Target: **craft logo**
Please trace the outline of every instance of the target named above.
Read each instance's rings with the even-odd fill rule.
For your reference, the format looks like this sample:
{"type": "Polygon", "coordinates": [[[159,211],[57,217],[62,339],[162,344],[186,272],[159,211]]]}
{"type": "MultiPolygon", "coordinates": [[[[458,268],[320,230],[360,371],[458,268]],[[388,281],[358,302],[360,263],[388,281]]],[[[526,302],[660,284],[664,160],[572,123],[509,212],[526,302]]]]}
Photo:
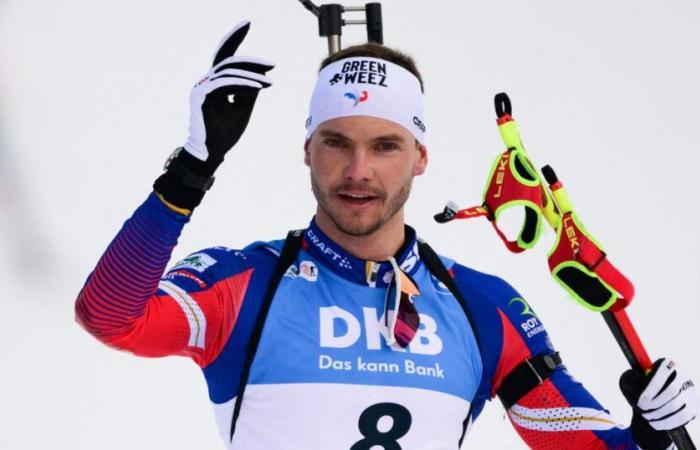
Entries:
{"type": "Polygon", "coordinates": [[[299,266],[299,276],[311,282],[315,282],[318,277],[318,269],[316,265],[311,261],[302,261],[299,266]]]}
{"type": "Polygon", "coordinates": [[[341,268],[346,269],[352,270],[352,266],[349,259],[344,256],[340,254],[331,247],[324,242],[309,228],[306,232],[306,236],[309,242],[315,246],[317,250],[328,257],[336,264],[341,268]]]}
{"type": "Polygon", "coordinates": [[[366,90],[359,94],[356,92],[346,92],[343,96],[353,101],[354,103],[353,107],[356,107],[359,103],[364,102],[368,100],[369,96],[368,92],[366,90]]]}
{"type": "Polygon", "coordinates": [[[387,75],[386,64],[379,61],[367,60],[357,60],[355,61],[346,61],[343,65],[340,73],[335,73],[329,81],[330,86],[338,84],[342,81],[344,85],[351,84],[366,84],[384,87],[388,87],[387,83],[387,75]]]}
{"type": "Polygon", "coordinates": [[[312,116],[309,116],[306,120],[305,124],[305,128],[309,128],[312,122],[312,116]]]}
{"type": "Polygon", "coordinates": [[[424,134],[426,131],[426,127],[422,121],[416,116],[414,116],[413,118],[413,122],[424,134]]]}

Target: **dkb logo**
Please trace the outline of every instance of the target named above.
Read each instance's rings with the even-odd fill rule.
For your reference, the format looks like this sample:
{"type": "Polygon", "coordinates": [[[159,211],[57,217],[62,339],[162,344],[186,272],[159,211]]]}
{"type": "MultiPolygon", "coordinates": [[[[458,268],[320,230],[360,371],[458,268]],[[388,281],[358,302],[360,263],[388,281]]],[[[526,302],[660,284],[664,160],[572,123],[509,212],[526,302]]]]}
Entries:
{"type": "MultiPolygon", "coordinates": [[[[369,307],[363,307],[361,320],[348,311],[336,306],[320,307],[320,346],[328,348],[348,348],[356,344],[362,338],[363,330],[365,343],[367,350],[382,350],[382,337],[386,346],[386,332],[384,324],[384,316],[377,318],[377,309],[369,307]]],[[[407,348],[410,353],[429,355],[437,355],[442,351],[443,345],[442,339],[437,335],[437,323],[433,318],[425,314],[419,314],[421,326],[407,348]]],[[[403,349],[390,347],[393,351],[404,351],[403,349]]]]}

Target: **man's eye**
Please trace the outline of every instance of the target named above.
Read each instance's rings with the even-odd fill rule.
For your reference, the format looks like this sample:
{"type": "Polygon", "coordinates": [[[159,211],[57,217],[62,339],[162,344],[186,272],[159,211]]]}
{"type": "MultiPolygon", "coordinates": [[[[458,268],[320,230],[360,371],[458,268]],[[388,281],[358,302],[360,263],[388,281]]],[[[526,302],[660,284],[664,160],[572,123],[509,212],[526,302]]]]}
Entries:
{"type": "Polygon", "coordinates": [[[341,140],[333,138],[327,138],[324,140],[324,144],[327,146],[332,147],[338,147],[342,146],[343,142],[342,144],[341,140]]]}
{"type": "Polygon", "coordinates": [[[396,143],[392,142],[381,142],[377,146],[379,150],[386,151],[395,150],[399,148],[399,147],[396,143]]]}

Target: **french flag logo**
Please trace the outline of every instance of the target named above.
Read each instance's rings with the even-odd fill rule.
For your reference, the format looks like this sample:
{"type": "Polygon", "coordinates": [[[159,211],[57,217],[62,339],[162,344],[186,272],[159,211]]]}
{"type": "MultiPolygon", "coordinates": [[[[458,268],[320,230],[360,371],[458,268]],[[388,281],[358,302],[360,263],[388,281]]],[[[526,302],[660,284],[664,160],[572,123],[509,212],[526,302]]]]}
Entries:
{"type": "Polygon", "coordinates": [[[343,96],[353,101],[354,103],[353,107],[356,107],[359,103],[367,101],[369,97],[368,91],[364,90],[363,90],[361,94],[359,94],[356,92],[346,92],[343,96]]]}

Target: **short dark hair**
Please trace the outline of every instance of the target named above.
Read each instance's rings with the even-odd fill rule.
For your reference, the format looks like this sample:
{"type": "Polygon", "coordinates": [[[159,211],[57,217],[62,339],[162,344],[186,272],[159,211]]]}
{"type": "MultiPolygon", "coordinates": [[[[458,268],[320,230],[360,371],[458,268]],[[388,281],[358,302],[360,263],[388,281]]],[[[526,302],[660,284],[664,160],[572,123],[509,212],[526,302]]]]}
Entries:
{"type": "Polygon", "coordinates": [[[414,59],[410,56],[398,50],[374,43],[364,43],[366,44],[357,45],[345,48],[325,58],[321,63],[319,72],[327,66],[339,60],[354,57],[372,57],[385,60],[398,65],[409,71],[419,80],[421,91],[424,91],[423,81],[414,59]]]}

